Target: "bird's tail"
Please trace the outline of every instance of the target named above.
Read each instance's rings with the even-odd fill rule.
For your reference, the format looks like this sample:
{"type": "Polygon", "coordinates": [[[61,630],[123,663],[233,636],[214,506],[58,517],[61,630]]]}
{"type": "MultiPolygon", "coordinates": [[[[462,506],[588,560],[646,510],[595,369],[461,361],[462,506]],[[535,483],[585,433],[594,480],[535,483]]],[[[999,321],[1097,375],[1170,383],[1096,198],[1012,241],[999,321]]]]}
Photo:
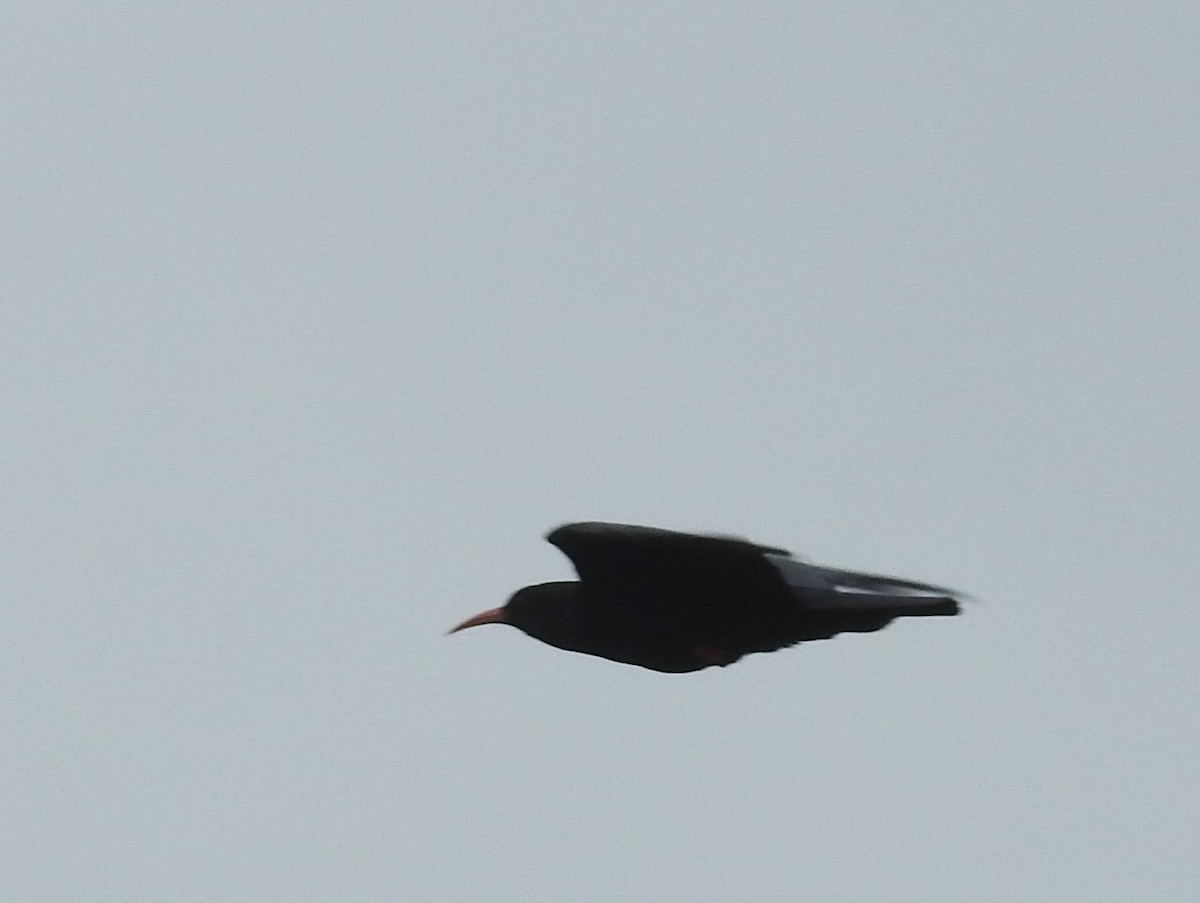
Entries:
{"type": "Polygon", "coordinates": [[[767,554],[767,559],[775,565],[786,582],[810,611],[847,612],[875,612],[897,616],[925,616],[956,615],[962,595],[945,587],[879,575],[821,567],[789,557],[767,554]]]}
{"type": "Polygon", "coordinates": [[[830,569],[822,569],[831,585],[826,591],[813,594],[808,597],[808,609],[813,610],[844,611],[877,611],[899,616],[950,616],[958,614],[960,606],[959,594],[945,587],[871,574],[830,569]]]}

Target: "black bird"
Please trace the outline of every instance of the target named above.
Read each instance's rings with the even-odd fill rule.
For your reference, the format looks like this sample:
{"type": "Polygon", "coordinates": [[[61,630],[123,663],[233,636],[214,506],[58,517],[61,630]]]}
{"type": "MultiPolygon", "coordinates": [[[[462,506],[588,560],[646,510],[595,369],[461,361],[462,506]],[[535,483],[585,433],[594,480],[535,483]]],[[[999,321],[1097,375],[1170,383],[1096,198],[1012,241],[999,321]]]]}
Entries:
{"type": "Polygon", "coordinates": [[[804,641],[826,639],[842,632],[873,632],[902,616],[950,616],[959,613],[958,595],[945,587],[818,566],[797,559],[781,549],[757,545],[738,538],[690,534],[655,528],[594,522],[570,524],[555,529],[546,538],[571,559],[581,579],[577,582],[552,582],[521,588],[503,607],[485,611],[456,625],[450,632],[487,623],[507,623],[552,646],[664,672],[687,672],[735,662],[748,653],[769,652],[804,641]]]}

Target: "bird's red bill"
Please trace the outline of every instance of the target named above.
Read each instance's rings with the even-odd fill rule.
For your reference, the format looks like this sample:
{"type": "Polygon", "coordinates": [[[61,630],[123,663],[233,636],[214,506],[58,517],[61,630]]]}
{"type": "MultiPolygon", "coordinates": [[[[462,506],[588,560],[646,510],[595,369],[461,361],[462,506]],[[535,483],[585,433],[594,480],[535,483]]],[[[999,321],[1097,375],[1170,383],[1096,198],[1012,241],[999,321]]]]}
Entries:
{"type": "Polygon", "coordinates": [[[451,629],[448,633],[453,633],[463,629],[483,624],[494,623],[507,623],[507,618],[503,608],[495,608],[478,614],[467,619],[451,629]]]}

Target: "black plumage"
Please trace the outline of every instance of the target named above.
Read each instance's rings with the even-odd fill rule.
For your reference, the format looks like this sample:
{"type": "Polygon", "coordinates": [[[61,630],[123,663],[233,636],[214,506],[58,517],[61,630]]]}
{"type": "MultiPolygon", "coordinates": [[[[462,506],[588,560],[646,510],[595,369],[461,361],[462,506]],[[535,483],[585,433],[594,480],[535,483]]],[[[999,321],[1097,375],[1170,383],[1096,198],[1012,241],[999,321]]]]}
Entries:
{"type": "Polygon", "coordinates": [[[958,595],[945,587],[881,576],[822,567],[798,560],[785,551],[730,537],[689,534],[655,528],[603,523],[576,523],[559,527],[546,537],[574,563],[580,581],[546,583],[522,588],[502,607],[481,613],[456,626],[451,632],[486,623],[507,623],[552,646],[666,672],[690,672],[714,665],[727,665],[750,653],[772,651],[801,642],[829,638],[841,632],[868,632],[881,629],[897,617],[958,614],[958,595]]]}

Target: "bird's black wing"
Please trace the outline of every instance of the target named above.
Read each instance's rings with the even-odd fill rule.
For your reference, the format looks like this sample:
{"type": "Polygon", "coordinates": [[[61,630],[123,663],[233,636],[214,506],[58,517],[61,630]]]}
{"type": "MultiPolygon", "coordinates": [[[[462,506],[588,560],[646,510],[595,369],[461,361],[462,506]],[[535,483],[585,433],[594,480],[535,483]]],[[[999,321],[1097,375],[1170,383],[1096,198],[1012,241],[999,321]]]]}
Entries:
{"type": "Polygon", "coordinates": [[[706,632],[728,629],[769,614],[788,601],[790,594],[778,570],[769,563],[764,553],[785,554],[781,550],[758,546],[737,538],[684,533],[649,527],[590,522],[562,525],[546,537],[570,558],[578,573],[586,595],[596,604],[644,613],[650,610],[681,625],[702,625],[706,632]]]}
{"type": "Polygon", "coordinates": [[[942,587],[875,575],[822,567],[795,559],[784,551],[729,537],[688,534],[654,528],[602,523],[578,523],[561,526],[546,537],[572,560],[579,574],[585,601],[598,621],[617,619],[636,624],[649,635],[678,638],[682,645],[704,645],[740,654],[771,651],[803,641],[826,639],[843,632],[868,632],[881,629],[897,617],[958,614],[957,595],[942,587]]]}

